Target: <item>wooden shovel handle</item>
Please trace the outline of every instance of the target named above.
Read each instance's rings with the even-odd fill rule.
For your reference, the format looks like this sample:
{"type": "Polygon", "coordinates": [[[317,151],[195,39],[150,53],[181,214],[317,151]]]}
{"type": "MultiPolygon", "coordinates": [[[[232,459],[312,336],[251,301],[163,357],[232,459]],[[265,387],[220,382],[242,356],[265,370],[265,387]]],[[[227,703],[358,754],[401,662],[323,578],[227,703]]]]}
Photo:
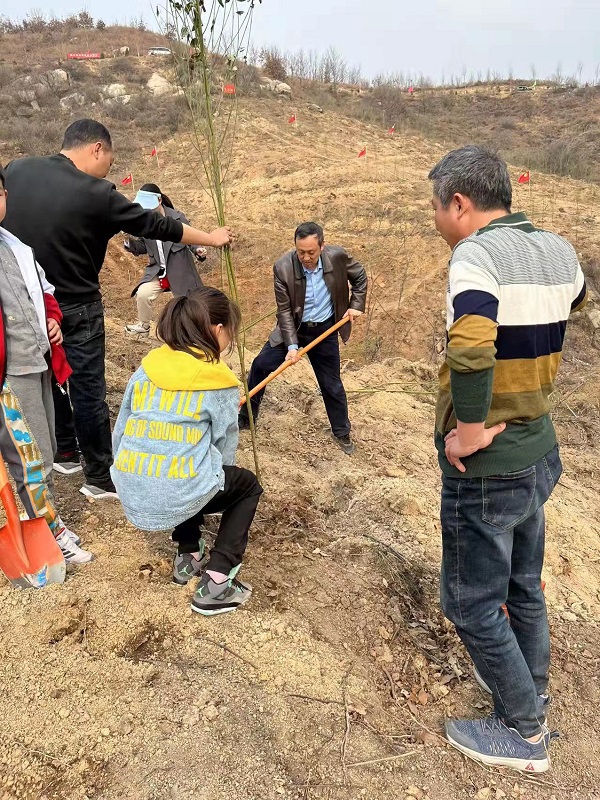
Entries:
{"type": "MultiPolygon", "coordinates": [[[[334,332],[349,322],[350,318],[344,317],[320,335],[306,346],[297,352],[300,359],[314,347],[334,332]]],[[[278,368],[252,389],[249,393],[250,398],[260,391],[276,377],[288,368],[294,364],[290,361],[285,361],[278,368]]],[[[240,407],[247,403],[245,396],[240,402],[240,407]]]]}

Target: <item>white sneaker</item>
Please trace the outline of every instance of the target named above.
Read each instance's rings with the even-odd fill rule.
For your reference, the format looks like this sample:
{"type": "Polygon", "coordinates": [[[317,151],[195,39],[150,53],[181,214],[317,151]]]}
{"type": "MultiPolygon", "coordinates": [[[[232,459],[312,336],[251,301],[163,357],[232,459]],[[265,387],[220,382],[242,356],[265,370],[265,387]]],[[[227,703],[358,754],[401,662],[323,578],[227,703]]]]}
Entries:
{"type": "Polygon", "coordinates": [[[65,524],[59,516],[58,521],[59,530],[66,533],[73,542],[77,546],[81,544],[81,538],[74,532],[69,529],[65,524]]]}
{"type": "Polygon", "coordinates": [[[92,553],[81,548],[73,542],[66,529],[63,529],[55,538],[63,554],[66,564],[83,564],[91,562],[95,557],[92,553]]]}
{"type": "Polygon", "coordinates": [[[150,324],[138,322],[138,323],[127,325],[125,327],[126,332],[130,334],[135,335],[142,337],[148,336],[150,331],[150,324]]]}

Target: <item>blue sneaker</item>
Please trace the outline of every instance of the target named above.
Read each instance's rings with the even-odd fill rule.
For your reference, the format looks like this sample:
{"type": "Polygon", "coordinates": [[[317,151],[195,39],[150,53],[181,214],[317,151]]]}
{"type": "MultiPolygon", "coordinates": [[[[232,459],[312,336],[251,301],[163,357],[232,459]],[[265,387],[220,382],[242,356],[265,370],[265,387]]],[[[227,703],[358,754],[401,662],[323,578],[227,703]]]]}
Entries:
{"type": "Polygon", "coordinates": [[[536,773],[546,772],[550,766],[548,751],[549,744],[554,735],[544,725],[542,739],[536,743],[527,742],[515,729],[509,728],[497,715],[493,714],[486,718],[474,720],[447,720],[445,726],[446,736],[450,744],[468,756],[487,765],[509,767],[523,772],[536,773]]]}

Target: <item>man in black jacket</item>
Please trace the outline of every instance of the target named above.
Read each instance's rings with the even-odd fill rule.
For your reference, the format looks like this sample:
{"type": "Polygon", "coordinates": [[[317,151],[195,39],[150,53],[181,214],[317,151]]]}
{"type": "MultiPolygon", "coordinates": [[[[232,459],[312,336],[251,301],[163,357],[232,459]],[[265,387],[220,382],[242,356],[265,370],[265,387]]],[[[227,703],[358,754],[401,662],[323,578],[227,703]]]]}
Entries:
{"type": "MultiPolygon", "coordinates": [[[[368,282],[364,267],[338,245],[324,245],[324,233],[321,226],[312,221],[299,225],[294,234],[295,248],[282,255],[274,265],[274,285],[277,308],[277,326],[251,366],[247,385],[252,389],[285,361],[298,362],[298,348],[306,346],[341,319],[347,318],[348,322],[338,330],[344,344],[348,341],[353,319],[361,315],[365,308],[368,282]]],[[[338,336],[336,332],[327,337],[307,354],[316,376],[334,437],[344,452],[350,454],[355,450],[350,434],[347,399],[340,373],[340,354],[338,336]]],[[[253,417],[258,415],[264,388],[251,399],[253,417]]],[[[239,425],[241,429],[249,427],[249,414],[244,404],[239,415],[239,425]]]]}
{"type": "Polygon", "coordinates": [[[86,482],[80,492],[97,499],[117,496],[108,470],[112,463],[112,453],[109,411],[106,401],[104,316],[99,285],[99,274],[110,238],[121,231],[140,237],[193,245],[220,247],[231,243],[231,233],[227,227],[206,233],[133,204],[105,179],[113,162],[113,150],[110,132],[101,124],[89,118],[73,122],[67,129],[60,154],[47,157],[18,159],[6,168],[6,187],[8,191],[8,210],[4,226],[34,250],[37,259],[56,288],[55,294],[63,314],[63,342],[73,374],[69,380],[70,402],[63,390],[55,390],[57,454],[55,469],[65,474],[80,470],[78,447],[83,455],[86,482]]]}

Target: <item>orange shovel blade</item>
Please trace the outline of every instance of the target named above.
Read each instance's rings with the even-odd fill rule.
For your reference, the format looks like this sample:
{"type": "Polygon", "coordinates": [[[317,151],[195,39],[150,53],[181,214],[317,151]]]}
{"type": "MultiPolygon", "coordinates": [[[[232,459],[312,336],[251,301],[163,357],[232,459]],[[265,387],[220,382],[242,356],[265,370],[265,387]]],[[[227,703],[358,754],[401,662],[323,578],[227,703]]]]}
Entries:
{"type": "Polygon", "coordinates": [[[13,585],[25,588],[40,588],[50,583],[64,583],[66,567],[62,553],[45,519],[39,518],[20,521],[13,492],[9,482],[4,462],[0,455],[0,501],[6,513],[6,523],[0,530],[0,568],[13,585]]]}
{"type": "Polygon", "coordinates": [[[32,586],[40,588],[50,583],[63,583],[66,575],[66,564],[62,553],[45,519],[40,518],[21,521],[23,540],[29,563],[27,577],[32,586]]]}
{"type": "Polygon", "coordinates": [[[45,520],[39,518],[21,522],[22,542],[26,557],[25,562],[22,557],[22,550],[19,546],[13,531],[8,524],[0,528],[0,568],[11,583],[22,588],[40,588],[50,583],[64,583],[66,567],[63,555],[45,520]]]}

